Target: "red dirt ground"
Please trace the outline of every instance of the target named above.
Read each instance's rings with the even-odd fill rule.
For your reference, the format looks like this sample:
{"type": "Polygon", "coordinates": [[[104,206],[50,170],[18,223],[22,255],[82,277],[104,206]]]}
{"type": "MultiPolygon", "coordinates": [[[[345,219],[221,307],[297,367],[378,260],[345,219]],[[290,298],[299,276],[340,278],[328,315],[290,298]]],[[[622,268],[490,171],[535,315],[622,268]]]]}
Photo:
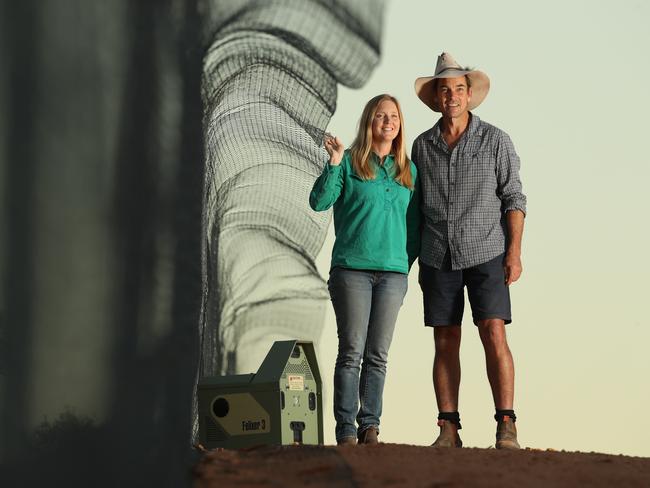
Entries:
{"type": "Polygon", "coordinates": [[[428,447],[393,444],[380,444],[376,446],[298,446],[262,447],[245,450],[216,450],[208,452],[193,469],[194,488],[241,487],[428,487],[608,487],[622,488],[635,487],[650,488],[650,458],[645,458],[588,453],[527,450],[516,451],[470,448],[441,450],[428,447]]]}

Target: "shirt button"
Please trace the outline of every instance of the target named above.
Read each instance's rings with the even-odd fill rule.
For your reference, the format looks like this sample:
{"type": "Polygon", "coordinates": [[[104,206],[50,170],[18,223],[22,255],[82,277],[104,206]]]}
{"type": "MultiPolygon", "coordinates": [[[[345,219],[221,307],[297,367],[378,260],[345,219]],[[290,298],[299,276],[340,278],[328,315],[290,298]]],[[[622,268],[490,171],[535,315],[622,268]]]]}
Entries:
{"type": "Polygon", "coordinates": [[[387,188],[386,191],[387,192],[389,192],[391,190],[387,188]]]}

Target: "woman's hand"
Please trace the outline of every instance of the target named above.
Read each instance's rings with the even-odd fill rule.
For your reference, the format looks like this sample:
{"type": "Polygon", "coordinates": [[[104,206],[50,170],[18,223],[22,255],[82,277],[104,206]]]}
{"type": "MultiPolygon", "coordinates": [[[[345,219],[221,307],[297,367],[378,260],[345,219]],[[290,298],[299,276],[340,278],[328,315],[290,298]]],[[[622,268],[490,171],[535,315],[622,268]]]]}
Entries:
{"type": "Polygon", "coordinates": [[[330,157],[329,164],[335,166],[339,165],[342,159],[344,151],[344,145],[339,137],[326,134],[324,138],[324,146],[326,150],[330,157]]]}

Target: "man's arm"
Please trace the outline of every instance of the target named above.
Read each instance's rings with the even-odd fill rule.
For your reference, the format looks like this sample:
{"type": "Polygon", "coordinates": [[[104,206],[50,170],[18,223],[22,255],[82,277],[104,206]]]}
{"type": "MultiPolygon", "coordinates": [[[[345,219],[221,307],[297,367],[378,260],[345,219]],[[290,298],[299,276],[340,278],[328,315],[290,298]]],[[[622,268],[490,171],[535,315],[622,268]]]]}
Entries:
{"type": "Polygon", "coordinates": [[[519,174],[520,160],[509,137],[505,132],[501,132],[497,154],[497,191],[502,203],[502,211],[506,214],[507,236],[507,247],[504,261],[505,281],[508,286],[519,279],[522,271],[521,258],[521,246],[526,208],[526,197],[523,193],[519,174]]]}
{"type": "Polygon", "coordinates": [[[502,202],[502,206],[501,211],[507,214],[510,211],[517,210],[521,211],[525,216],[527,211],[526,206],[527,200],[522,190],[522,186],[519,174],[520,166],[520,159],[516,152],[513,144],[510,138],[506,133],[501,131],[499,135],[499,139],[497,149],[496,173],[497,181],[497,194],[502,202]]]}
{"type": "Polygon", "coordinates": [[[508,233],[507,236],[507,248],[504,263],[505,278],[507,286],[518,280],[522,272],[521,255],[521,246],[524,224],[524,213],[520,210],[511,210],[506,213],[506,221],[508,233]]]}

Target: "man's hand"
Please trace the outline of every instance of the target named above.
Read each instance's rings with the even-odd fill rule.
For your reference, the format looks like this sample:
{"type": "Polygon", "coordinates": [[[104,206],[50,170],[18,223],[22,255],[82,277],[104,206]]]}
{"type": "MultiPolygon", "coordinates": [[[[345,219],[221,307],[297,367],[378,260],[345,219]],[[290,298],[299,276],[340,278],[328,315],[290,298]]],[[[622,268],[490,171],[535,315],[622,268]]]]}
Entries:
{"type": "Polygon", "coordinates": [[[326,135],[324,139],[324,146],[330,157],[329,164],[334,165],[334,166],[339,165],[342,159],[344,151],[344,146],[340,138],[329,135],[326,135]]]}
{"type": "Polygon", "coordinates": [[[505,282],[507,286],[511,285],[513,283],[518,280],[522,273],[522,269],[521,259],[519,254],[511,253],[507,253],[505,257],[504,262],[505,282]]]}

